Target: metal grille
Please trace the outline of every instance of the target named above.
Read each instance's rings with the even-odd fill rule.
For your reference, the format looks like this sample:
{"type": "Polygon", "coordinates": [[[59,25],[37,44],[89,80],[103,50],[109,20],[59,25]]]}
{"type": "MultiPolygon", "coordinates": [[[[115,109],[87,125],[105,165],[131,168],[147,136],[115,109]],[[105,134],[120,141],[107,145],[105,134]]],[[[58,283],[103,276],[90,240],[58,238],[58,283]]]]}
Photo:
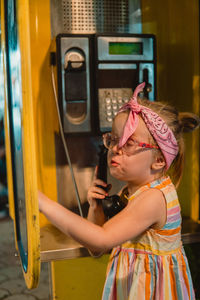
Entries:
{"type": "MultiPolygon", "coordinates": [[[[67,33],[89,33],[124,32],[128,32],[129,20],[129,0],[68,0],[62,0],[62,2],[53,0],[54,12],[56,6],[56,10],[59,14],[60,18],[56,18],[57,20],[57,27],[59,27],[60,32],[67,33]]],[[[52,18],[55,24],[55,19],[52,18]]]]}
{"type": "Polygon", "coordinates": [[[92,34],[93,33],[142,33],[141,16],[141,0],[50,0],[51,6],[51,32],[53,37],[60,33],[77,33],[81,34],[86,33],[92,34]]]}
{"type": "Polygon", "coordinates": [[[128,0],[97,0],[93,1],[89,0],[82,1],[84,0],[62,0],[63,10],[63,26],[65,32],[79,33],[84,31],[85,32],[93,33],[98,32],[125,32],[128,24],[128,0]]]}

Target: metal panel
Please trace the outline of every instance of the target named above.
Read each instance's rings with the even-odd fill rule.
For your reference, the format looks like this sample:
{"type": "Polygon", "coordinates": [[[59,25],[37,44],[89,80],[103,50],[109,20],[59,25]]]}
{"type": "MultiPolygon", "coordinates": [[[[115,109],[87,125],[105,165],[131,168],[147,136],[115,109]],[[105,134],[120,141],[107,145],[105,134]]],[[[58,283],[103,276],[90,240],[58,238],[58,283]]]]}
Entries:
{"type": "Polygon", "coordinates": [[[116,69],[136,69],[137,67],[137,65],[135,64],[121,64],[123,63],[113,64],[107,63],[105,64],[103,63],[98,65],[98,69],[103,69],[107,70],[116,69]]]}
{"type": "Polygon", "coordinates": [[[141,22],[141,16],[140,1],[126,0],[78,0],[65,0],[59,1],[55,0],[51,0],[51,28],[52,36],[55,36],[60,33],[118,33],[116,32],[123,33],[141,33],[142,29],[141,22]]]}
{"type": "Polygon", "coordinates": [[[65,128],[70,132],[78,132],[76,131],[86,132],[91,131],[90,124],[90,106],[91,100],[89,81],[90,83],[89,77],[90,79],[89,68],[89,41],[87,37],[83,38],[83,37],[78,38],[70,37],[64,38],[66,37],[62,37],[61,40],[61,54],[62,60],[61,64],[62,72],[62,93],[63,105],[63,109],[64,117],[63,115],[64,123],[64,128],[65,128]],[[65,67],[65,63],[64,59],[67,51],[68,50],[72,48],[80,48],[84,52],[86,59],[85,58],[86,63],[86,67],[87,87],[87,108],[82,120],[76,124],[74,122],[74,118],[70,119],[70,115],[67,113],[67,104],[65,100],[65,84],[64,79],[65,67]]]}

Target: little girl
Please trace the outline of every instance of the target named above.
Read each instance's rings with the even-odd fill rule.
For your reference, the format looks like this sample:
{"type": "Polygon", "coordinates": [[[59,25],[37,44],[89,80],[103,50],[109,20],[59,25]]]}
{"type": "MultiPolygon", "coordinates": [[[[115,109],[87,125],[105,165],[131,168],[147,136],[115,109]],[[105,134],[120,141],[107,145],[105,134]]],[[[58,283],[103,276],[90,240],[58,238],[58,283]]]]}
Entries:
{"type": "Polygon", "coordinates": [[[104,145],[108,148],[108,165],[112,176],[128,183],[119,195],[128,199],[128,204],[123,210],[108,221],[103,212],[99,199],[104,199],[107,193],[102,187],[107,187],[106,183],[96,177],[88,191],[88,201],[90,205],[87,220],[73,213],[39,192],[39,205],[40,209],[54,225],[89,249],[95,255],[102,254],[113,248],[109,262],[102,300],[148,300],[195,299],[190,271],[181,240],[181,222],[180,207],[175,187],[170,178],[166,173],[169,169],[173,177],[174,183],[178,185],[181,177],[183,165],[183,140],[182,133],[197,128],[200,122],[198,117],[189,113],[179,113],[173,108],[160,103],[137,99],[137,95],[144,87],[144,83],[138,86],[129,102],[122,107],[113,122],[112,132],[103,136],[104,145]]]}

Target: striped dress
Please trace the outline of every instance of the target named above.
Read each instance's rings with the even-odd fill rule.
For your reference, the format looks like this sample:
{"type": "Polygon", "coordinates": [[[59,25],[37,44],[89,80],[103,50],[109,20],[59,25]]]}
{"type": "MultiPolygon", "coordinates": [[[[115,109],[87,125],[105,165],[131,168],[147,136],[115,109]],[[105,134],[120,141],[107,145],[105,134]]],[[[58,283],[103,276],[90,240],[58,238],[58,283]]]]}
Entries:
{"type": "Polygon", "coordinates": [[[166,200],[167,210],[167,221],[163,228],[158,230],[154,229],[149,229],[139,236],[113,249],[108,263],[107,274],[102,300],[170,300],[195,299],[190,271],[185,253],[181,241],[181,218],[179,201],[178,200],[176,190],[169,177],[165,177],[155,181],[142,187],[133,194],[128,200],[131,201],[140,193],[149,188],[156,188],[161,190],[166,200]]]}

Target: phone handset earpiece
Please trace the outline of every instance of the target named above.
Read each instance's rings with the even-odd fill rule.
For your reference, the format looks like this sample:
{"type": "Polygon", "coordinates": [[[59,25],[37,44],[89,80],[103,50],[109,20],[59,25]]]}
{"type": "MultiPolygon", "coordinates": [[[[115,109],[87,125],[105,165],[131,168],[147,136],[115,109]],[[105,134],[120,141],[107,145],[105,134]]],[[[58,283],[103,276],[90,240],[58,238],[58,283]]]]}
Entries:
{"type": "MultiPolygon", "coordinates": [[[[126,206],[128,201],[124,200],[121,199],[119,195],[110,195],[112,196],[107,196],[102,200],[101,201],[104,213],[109,219],[121,211],[126,206]]],[[[107,183],[107,149],[106,149],[103,144],[101,147],[100,145],[99,161],[98,166],[97,177],[107,183]]],[[[101,186],[105,191],[107,189],[101,186]]]]}

